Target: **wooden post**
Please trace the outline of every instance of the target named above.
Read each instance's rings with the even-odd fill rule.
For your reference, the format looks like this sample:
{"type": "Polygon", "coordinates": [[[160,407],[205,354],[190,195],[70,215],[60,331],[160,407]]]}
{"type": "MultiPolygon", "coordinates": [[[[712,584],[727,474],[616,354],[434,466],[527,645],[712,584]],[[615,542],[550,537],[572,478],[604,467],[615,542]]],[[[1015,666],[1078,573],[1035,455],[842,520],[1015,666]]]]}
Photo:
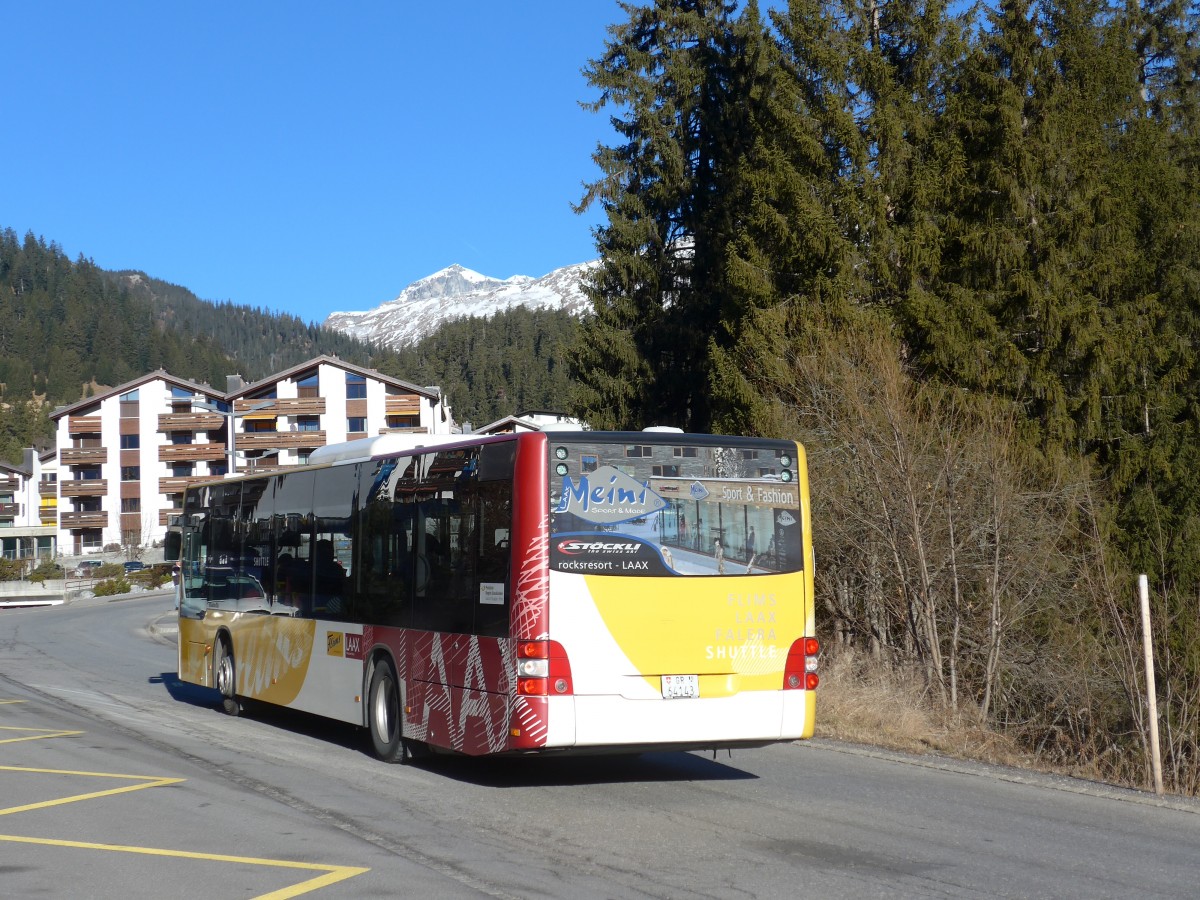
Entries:
{"type": "Polygon", "coordinates": [[[1155,793],[1159,795],[1164,794],[1163,785],[1158,723],[1158,718],[1152,647],[1150,611],[1147,574],[1140,574],[1138,580],[1142,618],[1144,655],[1146,675],[1146,691],[1149,716],[1149,724],[1152,765],[1155,793]]]}

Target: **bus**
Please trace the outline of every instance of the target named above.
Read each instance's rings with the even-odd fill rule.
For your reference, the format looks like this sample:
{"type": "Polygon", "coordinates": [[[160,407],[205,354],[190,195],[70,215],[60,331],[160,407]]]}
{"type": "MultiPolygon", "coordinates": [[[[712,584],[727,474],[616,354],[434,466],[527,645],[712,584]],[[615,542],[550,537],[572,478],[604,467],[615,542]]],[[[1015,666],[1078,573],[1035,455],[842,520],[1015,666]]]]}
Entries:
{"type": "Polygon", "coordinates": [[[804,448],[794,441],[649,430],[636,432],[542,431],[494,436],[389,434],[316,449],[307,465],[268,474],[245,474],[189,487],[168,544],[178,546],[179,679],[215,689],[226,712],[237,715],[246,701],[260,701],[364,727],[377,757],[392,763],[437,751],[474,756],[755,747],[812,736],[818,680],[807,472],[804,448]]]}

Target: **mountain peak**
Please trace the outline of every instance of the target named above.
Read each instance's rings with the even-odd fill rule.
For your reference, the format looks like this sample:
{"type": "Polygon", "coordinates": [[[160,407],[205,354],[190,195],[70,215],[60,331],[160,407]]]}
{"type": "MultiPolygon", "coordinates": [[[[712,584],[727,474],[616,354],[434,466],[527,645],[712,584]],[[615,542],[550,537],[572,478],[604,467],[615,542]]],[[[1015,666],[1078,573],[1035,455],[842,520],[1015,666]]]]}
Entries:
{"type": "Polygon", "coordinates": [[[472,316],[486,317],[517,306],[565,309],[576,315],[582,314],[588,305],[581,285],[585,272],[597,263],[591,262],[557,269],[540,278],[518,275],[503,280],[483,275],[456,263],[415,281],[403,289],[397,297],[371,310],[360,312],[334,312],[325,320],[325,326],[363,340],[394,349],[414,343],[434,331],[445,321],[472,316]]]}

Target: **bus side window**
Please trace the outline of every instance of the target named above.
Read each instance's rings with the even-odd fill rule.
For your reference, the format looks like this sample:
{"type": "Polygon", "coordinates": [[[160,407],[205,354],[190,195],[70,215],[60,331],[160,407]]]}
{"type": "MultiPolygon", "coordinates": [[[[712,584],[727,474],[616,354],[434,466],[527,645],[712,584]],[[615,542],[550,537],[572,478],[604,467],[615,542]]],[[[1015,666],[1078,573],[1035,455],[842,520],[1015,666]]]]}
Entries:
{"type": "Polygon", "coordinates": [[[301,471],[279,475],[276,482],[272,522],[275,595],[273,610],[276,614],[291,615],[312,615],[312,571],[311,567],[312,545],[312,508],[315,473],[301,471]]]}
{"type": "Polygon", "coordinates": [[[494,637],[509,637],[510,581],[510,544],[512,497],[512,480],[485,483],[480,485],[480,516],[475,603],[474,632],[480,635],[494,637]]]}
{"type": "Polygon", "coordinates": [[[315,541],[313,546],[314,612],[318,617],[342,621],[361,621],[361,615],[352,601],[351,578],[354,562],[352,515],[360,475],[356,466],[343,466],[326,470],[316,484],[313,497],[313,518],[315,530],[315,541]]]}
{"type": "Polygon", "coordinates": [[[359,502],[355,530],[356,560],[351,575],[353,595],[361,620],[383,625],[407,627],[411,624],[414,558],[412,546],[412,506],[403,499],[396,500],[395,484],[411,470],[411,463],[390,461],[360,466],[358,489],[359,502]]]}

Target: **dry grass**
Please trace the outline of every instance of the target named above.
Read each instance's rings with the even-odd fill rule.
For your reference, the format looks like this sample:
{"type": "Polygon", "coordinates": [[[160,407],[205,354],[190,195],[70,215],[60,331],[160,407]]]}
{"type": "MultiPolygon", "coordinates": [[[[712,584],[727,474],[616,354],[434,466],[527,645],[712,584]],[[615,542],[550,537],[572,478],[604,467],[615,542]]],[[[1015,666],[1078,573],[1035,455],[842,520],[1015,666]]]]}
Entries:
{"type": "Polygon", "coordinates": [[[885,669],[864,656],[851,652],[823,655],[820,686],[817,695],[816,736],[884,747],[912,753],[932,753],[990,763],[1044,769],[1031,755],[1022,752],[1012,740],[962,714],[943,714],[935,712],[925,696],[920,673],[885,669]]]}

